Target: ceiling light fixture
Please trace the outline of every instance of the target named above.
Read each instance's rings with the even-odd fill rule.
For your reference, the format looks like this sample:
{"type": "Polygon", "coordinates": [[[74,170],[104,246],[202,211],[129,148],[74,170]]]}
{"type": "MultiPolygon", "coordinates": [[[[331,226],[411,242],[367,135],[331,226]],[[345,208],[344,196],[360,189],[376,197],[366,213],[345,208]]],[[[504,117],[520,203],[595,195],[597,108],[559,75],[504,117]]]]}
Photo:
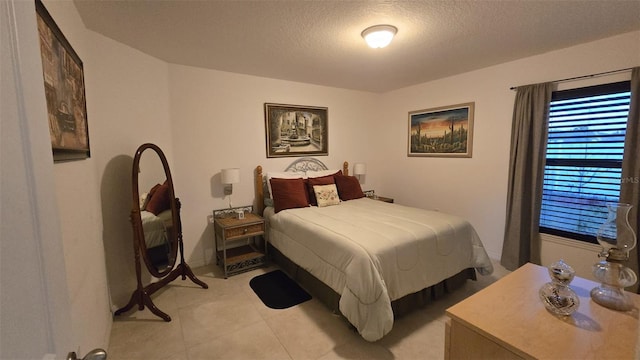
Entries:
{"type": "Polygon", "coordinates": [[[397,32],[397,28],[391,25],[376,25],[367,28],[360,34],[371,48],[382,48],[386,47],[390,43],[397,32]]]}

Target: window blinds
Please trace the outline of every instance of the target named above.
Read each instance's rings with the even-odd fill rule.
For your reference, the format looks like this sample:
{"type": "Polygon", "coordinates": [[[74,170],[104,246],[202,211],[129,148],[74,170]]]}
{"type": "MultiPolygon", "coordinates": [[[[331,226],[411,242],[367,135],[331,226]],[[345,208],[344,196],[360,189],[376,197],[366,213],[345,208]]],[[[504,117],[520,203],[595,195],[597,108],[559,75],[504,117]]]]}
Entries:
{"type": "Polygon", "coordinates": [[[594,242],[597,229],[607,218],[606,202],[618,202],[621,177],[621,166],[624,148],[624,141],[630,101],[628,82],[600,86],[554,93],[554,97],[550,105],[548,143],[543,189],[543,197],[540,222],[541,231],[563,236],[594,242]]]}

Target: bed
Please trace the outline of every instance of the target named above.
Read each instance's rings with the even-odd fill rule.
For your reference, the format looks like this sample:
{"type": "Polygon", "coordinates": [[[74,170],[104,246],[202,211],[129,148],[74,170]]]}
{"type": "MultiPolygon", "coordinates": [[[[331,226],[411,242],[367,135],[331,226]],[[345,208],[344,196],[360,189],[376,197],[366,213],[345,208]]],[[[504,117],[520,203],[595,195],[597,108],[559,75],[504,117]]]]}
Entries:
{"type": "Polygon", "coordinates": [[[147,252],[148,258],[157,268],[161,268],[171,263],[169,257],[171,253],[171,243],[175,236],[173,229],[173,223],[169,186],[166,181],[161,184],[159,183],[152,186],[149,191],[141,194],[139,200],[141,223],[144,236],[144,248],[147,252]]]}
{"type": "Polygon", "coordinates": [[[148,256],[152,263],[158,266],[169,263],[168,262],[171,251],[171,243],[170,238],[173,225],[171,209],[162,211],[157,216],[152,212],[144,210],[140,212],[146,248],[148,256]]]}
{"type": "Polygon", "coordinates": [[[305,287],[312,286],[321,289],[320,299],[338,311],[355,327],[363,338],[369,341],[376,341],[391,331],[395,315],[407,312],[411,308],[429,301],[440,292],[449,291],[469,278],[475,279],[475,271],[485,276],[493,271],[491,262],[475,230],[466,220],[452,215],[378,201],[362,196],[343,196],[348,190],[341,191],[339,183],[345,180],[354,181],[348,175],[348,162],[339,171],[329,169],[317,159],[304,158],[297,160],[282,173],[268,172],[264,174],[259,166],[256,172],[257,205],[266,222],[268,243],[273,247],[272,256],[296,281],[308,280],[305,287]],[[318,203],[313,206],[296,206],[292,208],[278,206],[282,196],[280,187],[272,189],[268,186],[286,182],[291,184],[302,181],[309,184],[323,177],[325,181],[333,175],[341,201],[328,205],[321,203],[325,195],[318,189],[333,188],[329,185],[315,186],[318,203]]]}

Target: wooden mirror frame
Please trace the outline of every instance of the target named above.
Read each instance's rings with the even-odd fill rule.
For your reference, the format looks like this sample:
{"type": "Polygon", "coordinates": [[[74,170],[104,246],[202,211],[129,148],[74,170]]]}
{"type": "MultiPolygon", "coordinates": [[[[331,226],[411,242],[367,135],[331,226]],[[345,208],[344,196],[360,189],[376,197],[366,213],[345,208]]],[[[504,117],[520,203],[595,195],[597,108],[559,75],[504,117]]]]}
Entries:
{"type": "Polygon", "coordinates": [[[140,146],[136,152],[132,168],[132,200],[131,222],[133,227],[134,237],[134,241],[137,241],[141,256],[149,272],[156,278],[163,278],[174,268],[177,258],[178,239],[181,235],[180,204],[178,199],[175,196],[172,178],[168,163],[164,154],[160,148],[153,144],[147,143],[140,146]],[[169,258],[170,262],[165,269],[159,271],[149,256],[141,214],[139,185],[140,175],[140,163],[144,151],[149,149],[155,151],[161,162],[166,179],[167,186],[169,191],[169,204],[171,212],[172,224],[173,231],[169,232],[170,251],[169,258]]]}
{"type": "Polygon", "coordinates": [[[133,227],[133,237],[134,253],[137,281],[137,287],[134,291],[127,305],[116,311],[114,315],[120,315],[130,310],[134,305],[138,305],[139,311],[143,310],[146,305],[152,313],[167,321],[171,321],[171,317],[157,308],[153,303],[150,296],[179,276],[184,280],[188,277],[192,281],[206,290],[209,286],[197,278],[184,260],[180,213],[180,204],[179,199],[175,197],[172,179],[167,160],[162,151],[156,144],[146,143],[138,148],[134,158],[132,170],[132,187],[133,201],[130,219],[133,227]],[[158,271],[148,257],[142,224],[140,211],[138,177],[140,159],[143,152],[148,149],[152,149],[159,157],[163,165],[164,171],[169,188],[173,227],[175,229],[172,239],[171,257],[175,260],[164,271],[158,271]],[[141,274],[141,254],[146,267],[150,274],[161,279],[143,287],[141,274]],[[178,252],[180,256],[180,263],[176,266],[178,252]]]}

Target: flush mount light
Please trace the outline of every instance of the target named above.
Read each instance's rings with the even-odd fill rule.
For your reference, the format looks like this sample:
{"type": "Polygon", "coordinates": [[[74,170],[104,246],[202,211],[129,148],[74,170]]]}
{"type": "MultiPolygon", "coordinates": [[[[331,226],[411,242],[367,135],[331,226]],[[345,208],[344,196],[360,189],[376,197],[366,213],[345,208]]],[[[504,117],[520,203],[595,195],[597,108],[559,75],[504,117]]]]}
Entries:
{"type": "Polygon", "coordinates": [[[383,48],[387,46],[391,41],[397,32],[397,28],[391,25],[376,25],[365,29],[361,34],[364,39],[371,48],[383,48]]]}

